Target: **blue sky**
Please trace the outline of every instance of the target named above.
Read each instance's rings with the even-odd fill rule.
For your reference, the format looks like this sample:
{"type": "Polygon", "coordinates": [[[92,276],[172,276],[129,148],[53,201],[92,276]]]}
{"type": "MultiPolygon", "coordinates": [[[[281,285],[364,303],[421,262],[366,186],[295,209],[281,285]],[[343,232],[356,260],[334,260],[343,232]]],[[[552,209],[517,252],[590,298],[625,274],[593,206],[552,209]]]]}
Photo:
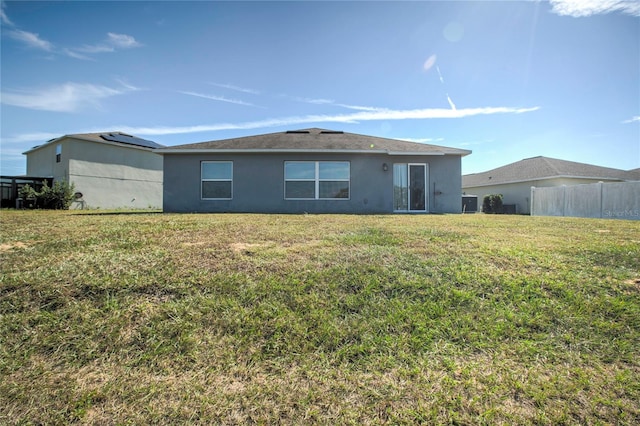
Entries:
{"type": "Polygon", "coordinates": [[[468,149],[474,152],[462,160],[463,174],[479,172],[538,155],[628,170],[640,167],[640,1],[559,0],[555,1],[288,2],[2,2],[0,172],[5,175],[26,173],[24,150],[64,134],[120,130],[167,146],[312,127],[317,127],[468,149]]]}

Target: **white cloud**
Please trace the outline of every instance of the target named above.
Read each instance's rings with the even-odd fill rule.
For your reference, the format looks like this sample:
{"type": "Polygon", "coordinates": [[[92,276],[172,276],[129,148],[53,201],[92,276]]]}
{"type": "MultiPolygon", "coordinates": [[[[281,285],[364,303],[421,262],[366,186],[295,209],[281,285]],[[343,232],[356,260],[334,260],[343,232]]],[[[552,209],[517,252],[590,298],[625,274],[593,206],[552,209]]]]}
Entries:
{"type": "MultiPolygon", "coordinates": [[[[44,142],[54,138],[58,138],[62,135],[58,133],[42,132],[36,132],[34,133],[30,133],[22,134],[12,137],[3,137],[1,143],[1,144],[6,146],[7,143],[14,143],[37,142],[44,143],[44,142]]],[[[6,148],[2,147],[2,153],[4,154],[6,148]]],[[[26,151],[23,148],[21,152],[26,151]]]]}
{"type": "Polygon", "coordinates": [[[640,122],[640,116],[635,116],[630,119],[626,120],[621,123],[626,124],[637,122],[640,122]]]}
{"type": "Polygon", "coordinates": [[[14,26],[13,22],[11,21],[5,12],[5,5],[4,1],[0,3],[0,22],[5,25],[10,26],[14,26]]]}
{"type": "Polygon", "coordinates": [[[540,107],[522,108],[500,107],[482,107],[484,108],[446,109],[384,110],[376,111],[363,111],[349,114],[329,115],[312,115],[275,118],[249,122],[227,123],[178,127],[137,127],[115,126],[117,128],[128,133],[140,135],[159,135],[182,134],[228,130],[244,130],[315,123],[356,123],[364,121],[398,120],[460,118],[481,115],[506,114],[517,114],[536,111],[540,107]]]}
{"type": "Polygon", "coordinates": [[[263,107],[250,103],[240,100],[227,98],[223,96],[211,95],[198,93],[194,92],[184,91],[180,91],[178,92],[190,96],[199,97],[212,100],[224,102],[240,105],[262,108],[263,107]]]}
{"type": "Polygon", "coordinates": [[[84,45],[80,47],[70,48],[63,49],[68,56],[78,59],[89,60],[93,60],[92,58],[85,55],[86,54],[109,53],[114,52],[119,49],[129,49],[143,46],[132,36],[124,34],[109,33],[107,33],[107,38],[103,43],[92,45],[84,45]]]}
{"type": "Polygon", "coordinates": [[[640,16],[640,2],[637,0],[549,0],[552,7],[552,12],[562,16],[581,17],[586,17],[599,14],[605,14],[613,12],[619,12],[635,16],[640,16]]]}
{"type": "Polygon", "coordinates": [[[256,90],[248,88],[241,87],[229,84],[211,83],[208,84],[222,88],[228,89],[245,93],[253,94],[257,95],[261,93],[260,92],[256,90]]]}
{"type": "Polygon", "coordinates": [[[114,88],[86,83],[79,83],[69,82],[64,84],[48,87],[41,90],[2,92],[1,99],[2,103],[8,105],[31,109],[58,112],[74,112],[88,106],[100,107],[100,100],[125,93],[132,90],[128,87],[118,88],[114,88]]]}
{"type": "Polygon", "coordinates": [[[53,44],[47,41],[40,38],[38,34],[16,29],[9,31],[9,36],[15,39],[24,43],[30,47],[43,50],[49,52],[53,50],[53,44]]]}
{"type": "Polygon", "coordinates": [[[386,111],[386,108],[366,106],[354,105],[346,104],[342,103],[338,103],[330,99],[316,98],[292,97],[284,95],[289,98],[298,102],[302,102],[310,104],[319,105],[333,105],[348,109],[359,111],[386,111]]]}
{"type": "Polygon", "coordinates": [[[87,60],[94,61],[96,60],[88,56],[81,54],[76,51],[71,50],[71,49],[66,48],[62,50],[64,54],[76,59],[87,60]]]}
{"type": "MultiPolygon", "coordinates": [[[[418,119],[451,118],[462,118],[470,116],[498,114],[518,114],[536,111],[540,107],[521,108],[499,107],[485,107],[459,110],[443,109],[389,110],[373,112],[360,112],[351,114],[335,115],[312,115],[276,118],[248,122],[232,123],[222,123],[203,125],[168,127],[147,127],[117,126],[106,126],[100,129],[87,129],[73,132],[77,133],[89,133],[100,132],[107,128],[117,129],[130,134],[152,136],[184,134],[230,130],[248,130],[264,128],[300,125],[314,123],[356,123],[362,121],[418,119]]],[[[41,143],[50,139],[60,137],[62,134],[43,133],[31,133],[2,138],[3,143],[15,142],[20,143],[32,142],[41,143]]],[[[432,139],[428,138],[418,139],[404,138],[404,140],[419,142],[439,142],[445,140],[442,138],[432,139]]]]}
{"type": "Polygon", "coordinates": [[[410,142],[422,143],[426,143],[443,142],[445,138],[396,138],[394,139],[402,140],[410,142]]]}
{"type": "Polygon", "coordinates": [[[129,35],[113,33],[109,32],[108,34],[108,43],[112,46],[119,48],[125,49],[139,47],[142,45],[137,41],[136,41],[134,37],[129,35]]]}

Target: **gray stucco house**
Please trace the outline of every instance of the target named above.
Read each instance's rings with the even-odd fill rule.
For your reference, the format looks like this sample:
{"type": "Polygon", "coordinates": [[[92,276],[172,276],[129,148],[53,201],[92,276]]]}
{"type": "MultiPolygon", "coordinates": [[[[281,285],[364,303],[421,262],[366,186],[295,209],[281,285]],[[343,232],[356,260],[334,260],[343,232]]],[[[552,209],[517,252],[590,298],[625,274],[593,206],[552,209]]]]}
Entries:
{"type": "Polygon", "coordinates": [[[154,150],[164,158],[164,172],[163,211],[168,212],[340,213],[461,213],[461,158],[472,152],[465,150],[316,128],[306,129],[168,147],[154,150]]]}
{"type": "Polygon", "coordinates": [[[550,187],[566,185],[567,186],[600,182],[619,182],[640,180],[640,174],[637,169],[628,171],[540,156],[529,158],[481,173],[470,174],[462,176],[462,188],[465,194],[478,196],[478,208],[481,208],[483,196],[491,194],[503,194],[503,203],[515,205],[517,214],[530,214],[530,205],[531,187],[550,187]]]}
{"type": "Polygon", "coordinates": [[[162,157],[154,152],[154,148],[161,148],[160,144],[120,132],[71,134],[52,139],[25,152],[27,163],[27,175],[51,178],[55,181],[65,181],[73,184],[79,196],[70,208],[159,208],[162,204],[162,157]]]}

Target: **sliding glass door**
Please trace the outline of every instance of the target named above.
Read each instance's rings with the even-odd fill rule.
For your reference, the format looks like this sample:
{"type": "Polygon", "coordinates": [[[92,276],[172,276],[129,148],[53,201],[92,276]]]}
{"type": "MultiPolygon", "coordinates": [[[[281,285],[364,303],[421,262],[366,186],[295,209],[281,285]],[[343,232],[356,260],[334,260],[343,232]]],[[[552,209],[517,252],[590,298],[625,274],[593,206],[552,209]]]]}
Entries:
{"type": "Polygon", "coordinates": [[[393,167],[394,195],[394,211],[401,212],[426,212],[428,209],[428,199],[427,164],[397,163],[393,167]]]}

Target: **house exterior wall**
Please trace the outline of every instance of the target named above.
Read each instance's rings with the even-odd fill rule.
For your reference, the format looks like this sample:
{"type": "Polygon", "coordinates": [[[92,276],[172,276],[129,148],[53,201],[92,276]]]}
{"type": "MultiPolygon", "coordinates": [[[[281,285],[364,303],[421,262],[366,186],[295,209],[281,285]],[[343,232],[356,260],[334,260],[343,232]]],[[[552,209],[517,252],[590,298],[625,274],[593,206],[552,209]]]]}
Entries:
{"type": "Polygon", "coordinates": [[[249,212],[272,213],[393,213],[393,163],[428,163],[428,181],[431,190],[428,199],[430,212],[443,213],[461,213],[461,161],[459,156],[393,156],[374,154],[344,154],[264,153],[212,154],[164,154],[164,177],[163,210],[167,212],[249,212]],[[284,161],[350,161],[350,198],[333,200],[284,200],[284,161]],[[229,200],[201,200],[200,165],[202,161],[233,161],[233,198],[229,200]],[[433,182],[440,194],[433,197],[433,182]],[[383,171],[383,163],[388,164],[388,171],[383,171]]]}
{"type": "Polygon", "coordinates": [[[27,154],[27,175],[31,176],[52,177],[56,180],[68,180],[68,172],[69,156],[64,154],[66,154],[65,141],[59,141],[61,142],[49,143],[27,154]],[[56,163],[56,148],[59,144],[62,148],[61,162],[56,163]]]}
{"type": "Polygon", "coordinates": [[[39,149],[27,154],[27,167],[28,173],[41,176],[53,176],[55,180],[65,180],[74,184],[75,190],[83,194],[82,202],[73,203],[71,208],[158,208],[162,206],[162,157],[148,150],[116,144],[100,143],[67,138],[46,145],[39,149]],[[61,145],[61,161],[56,163],[56,145],[61,145]]]}
{"type": "Polygon", "coordinates": [[[503,204],[516,204],[516,213],[521,214],[531,214],[531,202],[530,198],[532,186],[539,187],[550,187],[566,185],[574,185],[598,182],[598,179],[566,178],[552,178],[548,179],[506,184],[479,186],[475,187],[471,186],[462,188],[465,194],[474,195],[478,195],[478,206],[479,212],[482,207],[482,202],[485,195],[496,194],[503,194],[503,204]]]}

